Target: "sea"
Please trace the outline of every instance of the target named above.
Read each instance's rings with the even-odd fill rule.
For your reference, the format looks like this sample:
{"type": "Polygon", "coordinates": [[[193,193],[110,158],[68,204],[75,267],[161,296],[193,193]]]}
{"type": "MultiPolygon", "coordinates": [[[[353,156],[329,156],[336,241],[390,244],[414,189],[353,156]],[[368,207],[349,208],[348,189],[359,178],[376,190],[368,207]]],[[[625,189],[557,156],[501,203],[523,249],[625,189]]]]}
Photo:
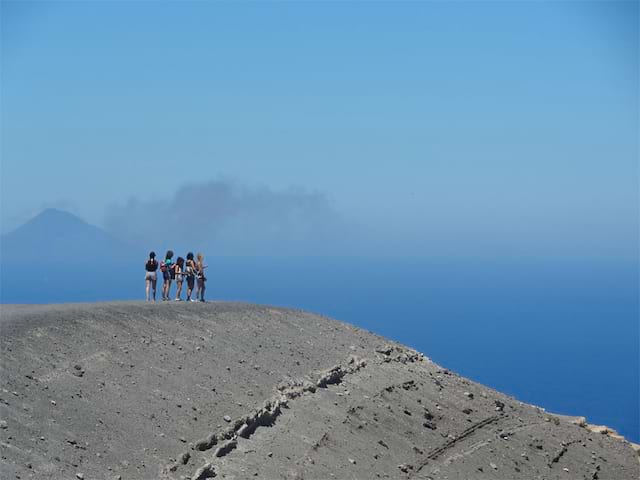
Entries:
{"type": "MultiPolygon", "coordinates": [[[[510,260],[475,260],[344,258],[219,258],[209,256],[207,299],[212,300],[236,300],[304,309],[344,321],[407,345],[423,353],[437,363],[464,376],[553,413],[586,417],[589,423],[607,425],[634,442],[640,442],[639,266],[637,262],[520,259],[510,260]]],[[[54,275],[40,291],[22,289],[14,274],[2,281],[2,302],[36,303],[108,300],[141,300],[144,296],[144,258],[134,269],[118,269],[117,282],[84,270],[72,275],[54,275]]]]}

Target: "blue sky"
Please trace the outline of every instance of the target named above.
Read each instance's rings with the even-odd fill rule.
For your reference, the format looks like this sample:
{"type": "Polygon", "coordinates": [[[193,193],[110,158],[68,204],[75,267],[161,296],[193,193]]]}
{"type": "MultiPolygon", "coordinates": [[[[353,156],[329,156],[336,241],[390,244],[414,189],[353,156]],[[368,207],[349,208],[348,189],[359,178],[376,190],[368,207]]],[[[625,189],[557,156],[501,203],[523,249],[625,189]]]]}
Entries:
{"type": "MultiPolygon", "coordinates": [[[[335,228],[332,253],[349,250],[379,255],[444,255],[609,258],[638,259],[638,2],[280,2],[276,3],[150,2],[2,2],[2,165],[1,196],[2,232],[10,230],[46,206],[63,207],[100,226],[131,225],[137,217],[126,218],[133,200],[141,212],[170,207],[179,189],[214,181],[231,183],[253,200],[257,190],[270,192],[267,202],[297,201],[290,189],[324,199],[319,229],[335,228]]],[[[229,238],[265,229],[265,225],[244,219],[229,238]]],[[[192,207],[207,217],[209,203],[192,207]]],[[[316,238],[314,226],[304,231],[316,238]]]]}

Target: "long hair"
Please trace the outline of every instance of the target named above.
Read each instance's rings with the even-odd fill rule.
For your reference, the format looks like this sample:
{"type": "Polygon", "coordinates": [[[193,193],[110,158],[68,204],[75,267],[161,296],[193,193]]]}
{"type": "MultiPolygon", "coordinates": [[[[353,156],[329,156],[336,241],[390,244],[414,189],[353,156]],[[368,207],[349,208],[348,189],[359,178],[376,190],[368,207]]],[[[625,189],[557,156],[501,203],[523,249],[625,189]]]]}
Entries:
{"type": "Polygon", "coordinates": [[[198,253],[196,257],[197,259],[197,263],[199,268],[202,268],[203,264],[203,260],[204,258],[202,253],[198,253]]]}
{"type": "Polygon", "coordinates": [[[182,257],[178,257],[176,261],[177,264],[182,268],[184,263],[184,259],[182,257]]]}
{"type": "Polygon", "coordinates": [[[149,258],[150,260],[154,260],[156,255],[154,251],[151,251],[149,254],[149,258]]]}
{"type": "Polygon", "coordinates": [[[171,250],[169,250],[166,252],[165,259],[172,259],[172,258],[174,254],[175,253],[171,250]]]}

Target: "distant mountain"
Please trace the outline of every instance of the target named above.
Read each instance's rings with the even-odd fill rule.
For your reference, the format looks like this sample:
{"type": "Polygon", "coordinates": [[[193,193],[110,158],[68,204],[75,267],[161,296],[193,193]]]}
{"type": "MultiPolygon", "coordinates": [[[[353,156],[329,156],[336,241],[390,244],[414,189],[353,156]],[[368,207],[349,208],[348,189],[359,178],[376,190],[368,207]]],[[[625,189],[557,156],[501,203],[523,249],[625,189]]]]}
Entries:
{"type": "Polygon", "coordinates": [[[71,213],[55,209],[46,209],[17,229],[0,237],[0,301],[31,303],[128,298],[132,295],[130,283],[133,276],[142,269],[146,253],[141,249],[129,245],[97,227],[89,224],[71,213]]]}
{"type": "Polygon", "coordinates": [[[89,258],[94,257],[116,259],[123,255],[127,255],[130,248],[103,230],[84,221],[71,213],[55,209],[47,209],[12,232],[4,235],[0,238],[0,259],[3,263],[38,262],[49,264],[56,264],[72,261],[85,261],[89,258]]]}

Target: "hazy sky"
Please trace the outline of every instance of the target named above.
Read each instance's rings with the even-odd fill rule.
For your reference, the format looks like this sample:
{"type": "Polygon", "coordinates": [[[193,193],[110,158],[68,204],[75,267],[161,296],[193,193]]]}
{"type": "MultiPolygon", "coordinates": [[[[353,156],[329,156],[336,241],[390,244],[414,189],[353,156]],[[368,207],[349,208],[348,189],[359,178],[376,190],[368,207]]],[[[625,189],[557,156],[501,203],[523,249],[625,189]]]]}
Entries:
{"type": "Polygon", "coordinates": [[[318,230],[336,229],[335,240],[349,237],[359,252],[418,255],[459,254],[638,258],[639,2],[280,2],[276,3],[150,2],[2,2],[1,207],[3,233],[10,230],[46,206],[59,206],[109,229],[136,224],[141,211],[163,211],[175,204],[213,222],[222,211],[249,236],[262,232],[284,212],[292,222],[309,214],[304,229],[313,238],[317,213],[318,230]],[[207,187],[230,192],[231,197],[212,197],[207,187]],[[233,197],[227,209],[211,204],[233,197]],[[299,202],[312,207],[291,213],[299,202]]]}

